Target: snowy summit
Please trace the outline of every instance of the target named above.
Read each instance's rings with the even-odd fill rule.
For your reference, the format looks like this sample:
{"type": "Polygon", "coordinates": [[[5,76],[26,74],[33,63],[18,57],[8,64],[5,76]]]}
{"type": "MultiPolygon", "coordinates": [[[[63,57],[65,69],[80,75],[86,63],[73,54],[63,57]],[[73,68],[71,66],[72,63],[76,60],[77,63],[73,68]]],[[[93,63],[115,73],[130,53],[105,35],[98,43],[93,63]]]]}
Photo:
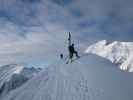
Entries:
{"type": "Polygon", "coordinates": [[[132,88],[128,86],[132,86],[133,82],[133,77],[128,73],[124,73],[116,69],[115,64],[113,64],[107,60],[94,55],[86,55],[70,64],[66,64],[62,61],[57,62],[57,63],[50,66],[42,72],[40,73],[35,77],[30,80],[25,84],[19,88],[11,92],[7,95],[1,100],[132,100],[133,98],[133,88],[132,88]]]}
{"type": "Polygon", "coordinates": [[[115,41],[111,43],[107,42],[109,41],[103,40],[101,41],[100,41],[88,47],[86,51],[84,52],[86,53],[90,53],[95,54],[99,56],[103,57],[109,60],[113,63],[117,64],[121,70],[127,71],[129,72],[133,72],[133,42],[121,42],[115,41]]]}

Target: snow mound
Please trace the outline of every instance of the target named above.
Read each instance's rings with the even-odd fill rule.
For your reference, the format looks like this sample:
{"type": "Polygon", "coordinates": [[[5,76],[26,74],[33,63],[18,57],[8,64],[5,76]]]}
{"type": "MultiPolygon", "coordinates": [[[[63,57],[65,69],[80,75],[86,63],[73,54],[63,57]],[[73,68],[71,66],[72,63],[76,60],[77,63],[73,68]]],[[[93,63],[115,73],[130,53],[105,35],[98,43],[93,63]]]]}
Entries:
{"type": "Polygon", "coordinates": [[[133,72],[133,42],[120,42],[116,41],[111,43],[109,43],[105,40],[101,40],[103,41],[100,41],[88,47],[86,51],[84,52],[86,53],[90,53],[95,54],[99,56],[103,57],[109,60],[113,63],[117,64],[121,70],[127,71],[129,72],[133,72]]]}
{"type": "Polygon", "coordinates": [[[25,84],[21,87],[13,91],[2,100],[133,100],[133,88],[131,87],[133,83],[133,76],[128,73],[125,73],[118,70],[117,69],[114,64],[113,64],[107,60],[106,60],[94,55],[87,55],[83,57],[70,64],[64,64],[66,63],[60,61],[55,64],[52,65],[39,74],[35,77],[30,80],[25,84]]]}

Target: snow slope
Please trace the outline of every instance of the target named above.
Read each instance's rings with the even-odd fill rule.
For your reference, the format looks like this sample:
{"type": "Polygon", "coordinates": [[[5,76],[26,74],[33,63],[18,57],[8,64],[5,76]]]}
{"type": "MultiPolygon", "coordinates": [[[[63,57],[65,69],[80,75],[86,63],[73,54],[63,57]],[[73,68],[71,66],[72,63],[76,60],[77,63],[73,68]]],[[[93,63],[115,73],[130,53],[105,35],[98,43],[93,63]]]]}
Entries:
{"type": "Polygon", "coordinates": [[[60,61],[55,64],[52,65],[46,69],[38,75],[30,80],[25,84],[21,87],[13,91],[2,100],[133,100],[133,90],[132,86],[133,82],[133,75],[129,73],[122,72],[118,70],[117,70],[116,66],[107,60],[103,59],[100,57],[93,55],[87,55],[82,57],[74,62],[70,64],[64,64],[66,63],[60,61]]]}
{"type": "Polygon", "coordinates": [[[0,98],[1,98],[6,95],[6,94],[12,90],[17,88],[24,84],[26,82],[38,73],[41,69],[39,70],[40,69],[31,68],[27,68],[21,65],[17,64],[11,64],[9,65],[1,66],[0,69],[0,98]]]}
{"type": "Polygon", "coordinates": [[[98,55],[105,58],[109,60],[113,63],[117,64],[121,70],[132,72],[133,72],[133,42],[120,42],[116,41],[111,43],[109,43],[105,40],[101,40],[103,41],[100,41],[90,46],[89,46],[85,52],[86,53],[90,53],[98,55]]]}
{"type": "Polygon", "coordinates": [[[18,74],[22,72],[20,71],[22,71],[24,67],[22,65],[14,64],[12,64],[10,65],[1,66],[0,69],[0,88],[2,86],[4,82],[9,81],[14,74],[18,74]]]}
{"type": "Polygon", "coordinates": [[[9,92],[21,86],[29,80],[29,79],[24,76],[20,74],[14,74],[9,81],[4,82],[0,89],[0,100],[1,100],[1,98],[5,97],[9,92]]]}

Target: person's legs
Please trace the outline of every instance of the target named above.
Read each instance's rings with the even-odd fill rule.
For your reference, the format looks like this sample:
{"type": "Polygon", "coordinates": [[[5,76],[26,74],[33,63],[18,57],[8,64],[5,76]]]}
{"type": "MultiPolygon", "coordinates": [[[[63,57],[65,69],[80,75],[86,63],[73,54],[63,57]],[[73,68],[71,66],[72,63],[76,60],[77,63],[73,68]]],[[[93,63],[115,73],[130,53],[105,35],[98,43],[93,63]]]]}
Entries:
{"type": "Polygon", "coordinates": [[[75,51],[74,52],[77,58],[79,57],[78,53],[79,52],[75,51]]]}

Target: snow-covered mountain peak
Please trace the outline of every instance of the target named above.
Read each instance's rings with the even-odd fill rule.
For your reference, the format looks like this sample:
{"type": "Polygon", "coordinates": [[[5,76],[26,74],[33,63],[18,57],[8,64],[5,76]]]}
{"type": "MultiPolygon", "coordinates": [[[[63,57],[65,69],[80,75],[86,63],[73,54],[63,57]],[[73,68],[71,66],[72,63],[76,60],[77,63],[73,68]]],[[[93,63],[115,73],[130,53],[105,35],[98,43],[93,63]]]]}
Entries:
{"type": "Polygon", "coordinates": [[[111,62],[119,65],[120,69],[130,71],[128,72],[132,72],[133,70],[133,55],[132,57],[133,53],[133,42],[123,42],[115,41],[110,43],[105,40],[103,40],[98,42],[94,44],[93,44],[86,49],[85,53],[90,53],[95,54],[99,56],[103,57],[111,61],[111,62]]]}
{"type": "Polygon", "coordinates": [[[46,69],[35,77],[30,80],[25,84],[19,88],[11,92],[7,95],[1,100],[128,100],[126,99],[131,100],[133,99],[133,88],[129,87],[133,85],[133,77],[126,73],[124,73],[118,70],[116,70],[115,64],[113,64],[105,59],[103,59],[95,55],[87,55],[83,56],[79,59],[74,61],[73,63],[68,64],[64,63],[66,62],[60,61],[55,64],[53,64],[46,69]]]}
{"type": "Polygon", "coordinates": [[[19,64],[12,64],[9,66],[14,67],[14,74],[20,74],[24,68],[24,66],[19,64]]]}
{"type": "Polygon", "coordinates": [[[0,99],[11,91],[19,87],[25,83],[30,79],[38,74],[41,70],[40,68],[32,68],[34,67],[30,68],[24,67],[23,65],[17,64],[8,64],[10,65],[5,65],[0,67],[0,99]]]}
{"type": "Polygon", "coordinates": [[[17,64],[8,64],[10,65],[5,65],[0,67],[0,78],[1,82],[3,80],[9,81],[12,76],[12,75],[16,74],[20,74],[24,68],[24,66],[17,64]]]}

